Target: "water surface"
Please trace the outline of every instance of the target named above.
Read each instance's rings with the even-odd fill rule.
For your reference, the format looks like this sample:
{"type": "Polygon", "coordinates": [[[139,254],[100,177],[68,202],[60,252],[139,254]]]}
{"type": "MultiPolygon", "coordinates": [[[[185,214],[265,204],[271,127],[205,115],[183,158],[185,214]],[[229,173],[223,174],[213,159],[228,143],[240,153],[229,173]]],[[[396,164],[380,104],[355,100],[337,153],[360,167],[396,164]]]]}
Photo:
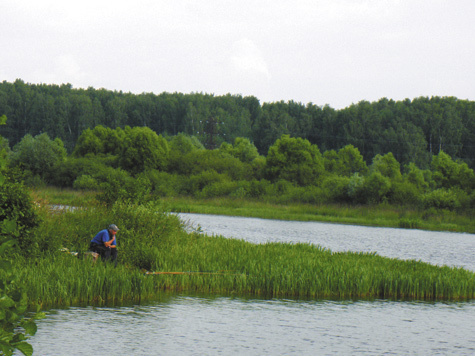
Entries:
{"type": "Polygon", "coordinates": [[[313,301],[248,299],[224,297],[174,296],[166,300],[146,305],[116,308],[74,308],[50,311],[46,319],[39,322],[39,331],[32,341],[36,355],[246,355],[475,355],[475,303],[442,303],[371,301],[313,301]]]}
{"type": "Polygon", "coordinates": [[[179,213],[181,218],[195,228],[200,227],[204,233],[211,235],[221,235],[226,237],[242,239],[254,243],[277,242],[308,243],[319,245],[335,252],[345,251],[366,252],[375,252],[380,255],[393,258],[421,260],[440,266],[444,265],[460,267],[475,271],[475,234],[429,231],[423,230],[360,226],[315,222],[286,221],[252,218],[197,214],[189,214],[179,213]]]}
{"type": "MultiPolygon", "coordinates": [[[[30,340],[37,355],[211,355],[475,355],[475,301],[455,303],[437,303],[376,300],[337,301],[327,300],[252,299],[217,296],[161,295],[159,302],[121,307],[55,309],[47,312],[47,318],[38,322],[38,333],[30,340]]],[[[254,243],[277,242],[306,243],[317,244],[333,251],[353,251],[376,252],[382,256],[421,260],[434,264],[454,266],[475,270],[475,235],[467,234],[401,229],[378,228],[310,222],[299,222],[191,214],[179,214],[192,226],[201,228],[205,233],[243,239],[254,243]]]]}

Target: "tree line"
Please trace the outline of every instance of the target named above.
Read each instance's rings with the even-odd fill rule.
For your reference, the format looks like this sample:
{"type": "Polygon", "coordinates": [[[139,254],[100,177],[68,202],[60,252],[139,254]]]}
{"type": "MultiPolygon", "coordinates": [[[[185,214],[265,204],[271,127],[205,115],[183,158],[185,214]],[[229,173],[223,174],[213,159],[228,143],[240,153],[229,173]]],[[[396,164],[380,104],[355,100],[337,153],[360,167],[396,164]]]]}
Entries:
{"type": "Polygon", "coordinates": [[[199,198],[225,197],[263,200],[275,203],[320,203],[366,204],[370,205],[384,203],[426,209],[443,209],[471,214],[475,207],[475,173],[465,162],[453,160],[444,150],[432,156],[429,169],[421,169],[413,162],[403,166],[391,152],[382,155],[376,154],[368,165],[357,147],[349,144],[337,150],[321,151],[318,146],[305,139],[284,134],[270,146],[266,155],[260,155],[257,148],[248,138],[236,137],[233,143],[222,142],[218,148],[207,150],[198,138],[181,133],[165,137],[146,127],[138,126],[112,129],[99,125],[92,129],[83,130],[70,155],[60,138],[51,139],[45,132],[34,137],[28,134],[10,151],[3,150],[13,171],[30,185],[41,186],[46,184],[83,190],[99,191],[99,200],[110,205],[119,199],[127,201],[141,202],[166,196],[193,196],[199,198]]]}
{"type": "Polygon", "coordinates": [[[28,84],[19,79],[12,83],[4,81],[0,84],[0,113],[8,117],[7,125],[0,128],[0,134],[8,140],[10,148],[20,142],[25,135],[36,136],[45,132],[50,138],[60,138],[68,152],[73,152],[76,142],[84,131],[100,125],[111,128],[146,127],[163,136],[175,136],[180,133],[195,137],[208,149],[218,148],[224,142],[232,145],[237,137],[246,138],[253,143],[261,155],[266,155],[271,147],[283,134],[308,140],[310,144],[317,145],[322,152],[341,149],[349,144],[358,149],[366,163],[370,165],[375,155],[384,155],[391,152],[400,164],[406,165],[412,162],[421,169],[429,169],[433,156],[445,151],[453,160],[461,160],[473,169],[475,165],[475,102],[451,97],[424,97],[399,101],[383,98],[375,102],[362,101],[340,110],[336,110],[327,105],[321,106],[312,103],[304,104],[295,101],[262,103],[255,96],[227,95],[219,96],[201,93],[164,93],[158,94],[149,93],[135,94],[103,89],[75,89],[69,84],[58,85],[28,84]]]}

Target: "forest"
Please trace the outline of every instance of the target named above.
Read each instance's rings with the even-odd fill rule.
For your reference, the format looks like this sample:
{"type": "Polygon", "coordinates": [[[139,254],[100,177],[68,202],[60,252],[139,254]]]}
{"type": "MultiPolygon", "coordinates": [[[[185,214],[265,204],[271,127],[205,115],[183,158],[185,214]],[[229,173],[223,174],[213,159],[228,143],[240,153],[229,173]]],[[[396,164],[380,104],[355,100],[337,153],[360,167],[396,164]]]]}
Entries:
{"type": "Polygon", "coordinates": [[[108,205],[119,199],[137,202],[161,197],[190,196],[197,198],[213,198],[220,197],[256,199],[278,203],[288,203],[373,205],[382,203],[426,209],[440,209],[468,213],[475,208],[475,175],[471,167],[475,116],[474,103],[453,98],[422,98],[398,102],[382,99],[376,103],[361,102],[339,111],[310,104],[284,103],[260,104],[255,97],[226,96],[218,97],[202,94],[147,94],[137,95],[91,89],[75,90],[69,85],[30,85],[18,80],[12,84],[4,82],[0,87],[0,109],[7,124],[2,127],[4,138],[1,143],[4,154],[16,175],[31,186],[51,186],[101,192],[99,196],[108,205]]]}
{"type": "MultiPolygon", "coordinates": [[[[373,103],[363,101],[341,110],[294,102],[260,103],[257,98],[234,95],[216,96],[208,94],[135,94],[92,89],[73,89],[71,85],[33,85],[19,81],[0,83],[0,218],[0,353],[11,354],[16,349],[29,356],[34,351],[25,340],[37,331],[35,320],[45,315],[26,311],[54,305],[100,304],[152,299],[163,291],[189,291],[267,296],[317,298],[411,298],[425,300],[458,300],[473,299],[475,289],[473,273],[462,269],[432,266],[418,261],[402,261],[361,253],[335,253],[307,245],[277,244],[254,245],[240,241],[186,232],[178,218],[162,202],[162,197],[227,198],[238,201],[263,201],[281,204],[336,204],[343,212],[349,205],[381,207],[387,205],[419,210],[422,219],[435,221],[440,216],[462,216],[472,222],[475,210],[474,138],[475,132],[474,102],[448,97],[419,98],[397,102],[385,98],[373,103]],[[68,251],[83,252],[98,226],[106,226],[111,220],[121,225],[121,264],[118,268],[73,257],[68,251]],[[39,199],[29,187],[50,186],[95,193],[95,208],[51,213],[50,204],[39,199]],[[142,271],[190,271],[231,270],[237,272],[227,277],[193,276],[148,278],[142,271]]],[[[421,228],[420,222],[401,214],[398,218],[400,228],[421,228]]],[[[444,224],[444,229],[456,231],[457,226],[444,224]]]]}
{"type": "Polygon", "coordinates": [[[148,93],[136,94],[100,89],[74,89],[71,84],[54,85],[29,84],[19,79],[12,83],[4,81],[0,84],[0,115],[7,115],[8,124],[0,128],[0,135],[7,139],[11,148],[27,134],[35,136],[45,132],[51,138],[61,138],[68,153],[72,152],[83,131],[101,125],[108,128],[147,127],[165,137],[174,136],[180,133],[195,137],[208,149],[218,148],[224,141],[232,145],[237,137],[247,138],[255,145],[260,155],[267,155],[269,149],[283,134],[304,139],[317,146],[322,153],[351,145],[358,149],[368,165],[376,155],[384,155],[390,152],[402,166],[412,163],[422,169],[430,168],[432,157],[443,151],[455,161],[465,162],[471,169],[475,168],[475,102],[451,97],[422,97],[400,101],[382,98],[376,102],[361,101],[338,111],[327,105],[320,106],[313,103],[283,102],[261,103],[255,96],[227,95],[219,96],[201,93],[148,93]]]}

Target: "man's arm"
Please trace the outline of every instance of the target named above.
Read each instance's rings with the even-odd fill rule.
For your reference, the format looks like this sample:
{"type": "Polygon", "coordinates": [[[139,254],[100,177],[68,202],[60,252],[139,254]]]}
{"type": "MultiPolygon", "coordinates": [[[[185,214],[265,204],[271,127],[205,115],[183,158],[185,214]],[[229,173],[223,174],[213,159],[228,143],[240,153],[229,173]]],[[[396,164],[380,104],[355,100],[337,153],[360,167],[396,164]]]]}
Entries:
{"type": "Polygon", "coordinates": [[[104,243],[104,244],[106,247],[110,247],[114,240],[115,240],[115,236],[113,236],[112,239],[104,243]]]}

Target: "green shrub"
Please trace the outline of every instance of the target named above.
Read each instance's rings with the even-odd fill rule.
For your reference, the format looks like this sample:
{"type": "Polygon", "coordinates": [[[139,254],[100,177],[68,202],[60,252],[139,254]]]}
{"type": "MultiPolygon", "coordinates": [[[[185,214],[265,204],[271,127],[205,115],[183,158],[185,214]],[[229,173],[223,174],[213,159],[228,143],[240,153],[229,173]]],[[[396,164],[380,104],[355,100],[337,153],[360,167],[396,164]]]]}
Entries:
{"type": "Polygon", "coordinates": [[[172,174],[167,172],[163,172],[156,170],[149,170],[140,174],[139,177],[144,177],[150,182],[151,186],[151,191],[153,195],[166,197],[169,196],[176,196],[182,193],[183,191],[184,182],[186,178],[177,174],[172,174]]]}
{"type": "Polygon", "coordinates": [[[99,184],[97,180],[89,175],[85,174],[87,175],[82,175],[75,180],[73,184],[73,188],[75,189],[82,190],[96,190],[99,188],[99,184]]]}
{"type": "Polygon", "coordinates": [[[326,202],[344,203],[350,201],[349,190],[350,178],[341,176],[329,176],[322,182],[321,187],[324,197],[326,202]]]}
{"type": "Polygon", "coordinates": [[[383,175],[378,171],[374,171],[366,178],[364,186],[364,194],[366,202],[373,203],[378,203],[384,201],[390,191],[391,187],[391,183],[390,179],[383,175]]]}
{"type": "Polygon", "coordinates": [[[205,198],[219,197],[230,196],[234,192],[235,192],[238,187],[238,183],[233,181],[224,180],[222,181],[215,182],[204,187],[201,192],[196,192],[195,195],[196,197],[205,198]]]}
{"type": "Polygon", "coordinates": [[[309,186],[305,187],[293,188],[294,193],[298,192],[291,201],[295,202],[299,202],[311,204],[319,204],[326,200],[326,196],[321,187],[313,186],[309,186]]]}
{"type": "Polygon", "coordinates": [[[348,195],[352,200],[355,203],[364,203],[366,200],[364,193],[365,182],[365,178],[357,173],[354,173],[351,177],[349,182],[348,185],[348,195]]]}
{"type": "Polygon", "coordinates": [[[38,248],[37,243],[29,232],[40,223],[40,219],[34,208],[32,200],[28,192],[22,183],[14,182],[7,178],[0,187],[0,222],[7,221],[14,221],[16,225],[15,233],[18,246],[17,250],[24,255],[36,254],[38,248]]]}
{"type": "Polygon", "coordinates": [[[123,201],[140,204],[146,202],[151,199],[151,182],[145,177],[140,177],[136,179],[126,176],[124,180],[120,179],[111,179],[108,181],[100,184],[100,189],[101,193],[97,195],[97,200],[104,203],[108,206],[110,206],[117,201],[123,201]]]}
{"type": "Polygon", "coordinates": [[[460,203],[457,198],[456,194],[451,190],[446,190],[448,189],[441,188],[428,193],[423,196],[423,204],[426,209],[430,208],[445,209],[454,210],[460,207],[460,203]]]}
{"type": "Polygon", "coordinates": [[[391,189],[389,193],[389,199],[390,203],[400,205],[412,205],[416,206],[420,203],[421,197],[421,192],[414,184],[406,182],[397,182],[392,184],[391,189]]]}
{"type": "Polygon", "coordinates": [[[187,185],[186,189],[188,194],[199,195],[202,190],[207,186],[217,182],[220,182],[229,180],[228,176],[218,173],[214,170],[207,170],[209,171],[204,171],[197,174],[191,176],[187,181],[187,185]]]}

